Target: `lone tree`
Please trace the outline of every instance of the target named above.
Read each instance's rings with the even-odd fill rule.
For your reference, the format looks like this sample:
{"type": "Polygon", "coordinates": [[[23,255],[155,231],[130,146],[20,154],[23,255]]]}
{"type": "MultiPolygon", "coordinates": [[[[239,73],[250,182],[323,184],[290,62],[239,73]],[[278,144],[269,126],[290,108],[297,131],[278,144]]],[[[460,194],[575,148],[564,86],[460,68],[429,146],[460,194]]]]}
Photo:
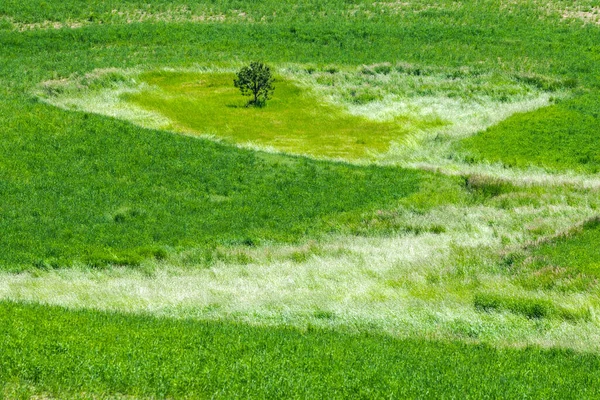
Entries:
{"type": "Polygon", "coordinates": [[[237,73],[237,76],[234,80],[234,86],[240,89],[243,96],[253,96],[253,99],[248,102],[248,106],[251,105],[262,107],[269,98],[271,94],[275,89],[273,85],[274,79],[272,75],[270,67],[260,62],[255,61],[244,67],[237,73]]]}

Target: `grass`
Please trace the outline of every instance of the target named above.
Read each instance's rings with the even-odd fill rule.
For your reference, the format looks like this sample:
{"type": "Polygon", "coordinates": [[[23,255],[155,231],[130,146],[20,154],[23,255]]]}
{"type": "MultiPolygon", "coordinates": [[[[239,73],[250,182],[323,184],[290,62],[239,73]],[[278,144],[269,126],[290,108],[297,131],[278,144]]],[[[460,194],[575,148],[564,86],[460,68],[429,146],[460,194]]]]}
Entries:
{"type": "Polygon", "coordinates": [[[569,292],[586,290],[597,285],[600,277],[600,256],[598,252],[599,238],[599,229],[598,218],[594,217],[588,220],[583,224],[572,229],[558,236],[544,240],[527,247],[523,250],[509,255],[507,259],[519,273],[521,282],[526,287],[552,289],[569,292]]]}
{"type": "Polygon", "coordinates": [[[544,243],[533,251],[533,255],[542,257],[547,259],[548,264],[567,268],[574,274],[580,273],[592,276],[596,278],[600,278],[600,254],[597,250],[600,243],[600,221],[596,218],[587,222],[578,230],[565,237],[561,237],[544,243]]]}
{"type": "Polygon", "coordinates": [[[134,122],[142,126],[219,139],[246,147],[270,149],[291,154],[299,154],[322,158],[372,162],[381,158],[394,146],[402,146],[418,132],[460,132],[483,128],[499,118],[491,116],[500,112],[506,118],[518,105],[545,105],[549,93],[564,88],[564,83],[551,81],[548,85],[535,84],[518,77],[512,77],[475,70],[422,69],[416,66],[404,64],[394,66],[385,63],[362,67],[358,71],[340,70],[336,67],[282,66],[274,98],[263,108],[246,107],[247,102],[232,85],[234,74],[230,72],[204,70],[139,72],[110,69],[72,78],[45,82],[39,87],[38,94],[45,102],[64,108],[113,116],[134,122]]]}
{"type": "MultiPolygon", "coordinates": [[[[154,0],[142,2],[9,0],[0,3],[0,210],[0,296],[21,303],[2,302],[1,397],[156,397],[323,397],[598,397],[597,376],[599,287],[595,273],[596,226],[581,224],[597,216],[599,208],[596,135],[600,31],[594,21],[595,1],[577,3],[497,0],[388,3],[303,0],[284,4],[276,0],[196,2],[154,0]],[[141,111],[118,97],[135,95],[139,73],[163,88],[148,91],[162,108],[165,99],[186,105],[177,95],[186,79],[204,75],[217,81],[254,58],[279,67],[281,98],[262,110],[228,108],[222,112],[270,112],[298,98],[305,126],[309,109],[340,118],[326,127],[365,127],[339,142],[353,161],[370,152],[352,146],[352,140],[384,127],[385,140],[372,142],[379,162],[396,163],[390,167],[358,165],[257,151],[154,129],[170,122],[147,111],[133,124],[120,120],[141,111]],[[92,83],[101,75],[112,81],[94,88],[108,97],[80,97],[80,105],[91,99],[108,110],[103,117],[78,106],[71,110],[41,102],[36,94],[43,82],[92,83]]],[[[306,140],[301,153],[320,156],[321,147],[306,140]]],[[[191,115],[178,114],[202,132],[209,130],[191,115]]],[[[216,131],[224,120],[208,116],[216,131]]]]}
{"type": "Polygon", "coordinates": [[[503,295],[497,295],[489,293],[478,293],[474,299],[474,305],[476,309],[483,311],[508,311],[517,314],[523,315],[530,319],[553,318],[560,318],[568,320],[588,319],[591,317],[588,310],[569,310],[556,305],[552,302],[545,299],[510,297],[503,295]]]}
{"type": "Polygon", "coordinates": [[[600,393],[597,371],[600,367],[598,356],[558,350],[545,351],[533,348],[497,350],[486,346],[475,346],[452,342],[432,342],[421,339],[398,340],[378,335],[354,335],[319,329],[300,330],[287,328],[277,329],[213,322],[178,321],[85,311],[74,312],[59,308],[1,302],[0,307],[1,335],[0,374],[4,396],[11,398],[30,398],[34,396],[65,398],[106,398],[117,396],[168,398],[194,397],[229,398],[247,397],[260,398],[366,397],[370,398],[399,397],[405,398],[444,397],[478,398],[500,392],[507,398],[523,397],[592,398],[600,393]]]}
{"type": "Polygon", "coordinates": [[[475,160],[482,159],[501,163],[507,167],[525,168],[534,165],[543,167],[553,171],[575,170],[580,172],[595,173],[600,172],[600,147],[598,146],[599,122],[600,111],[597,92],[558,103],[552,106],[527,113],[517,114],[477,135],[463,141],[461,148],[472,153],[475,160]]]}
{"type": "MultiPolygon", "coordinates": [[[[42,104],[29,104],[19,118],[3,128],[7,142],[1,149],[0,173],[3,193],[2,246],[7,249],[0,257],[4,269],[41,263],[60,267],[79,261],[93,265],[114,264],[138,264],[140,259],[171,248],[225,244],[255,245],[265,241],[295,241],[308,234],[314,236],[335,228],[335,216],[389,206],[419,190],[421,183],[430,179],[443,181],[449,179],[424,172],[378,167],[365,168],[260,154],[186,137],[173,137],[170,133],[148,131],[123,123],[91,115],[81,116],[57,110],[42,104]],[[34,122],[43,135],[13,130],[14,124],[32,124],[39,112],[45,116],[44,121],[34,122]],[[110,131],[110,135],[92,133],[110,131]]],[[[460,190],[460,181],[454,180],[456,187],[460,190]]]]}
{"type": "Polygon", "coordinates": [[[524,287],[519,275],[503,256],[511,249],[555,235],[592,216],[600,203],[596,192],[585,190],[567,193],[563,187],[516,187],[479,178],[468,181],[470,197],[462,198],[464,192],[457,191],[458,200],[446,197],[454,186],[441,187],[437,182],[431,182],[439,191],[421,191],[401,200],[396,209],[366,211],[361,214],[351,213],[335,221],[336,233],[321,239],[292,244],[262,243],[256,246],[227,246],[187,248],[160,261],[142,260],[139,267],[91,269],[83,265],[53,270],[36,269],[24,274],[0,274],[0,298],[59,305],[71,308],[92,308],[118,312],[149,313],[166,317],[236,321],[271,326],[290,326],[305,327],[309,324],[359,332],[382,332],[398,338],[419,337],[486,343],[502,347],[541,346],[567,348],[579,351],[598,352],[597,310],[600,305],[597,283],[565,292],[554,288],[524,287]],[[506,302],[542,302],[555,310],[538,319],[530,319],[525,312],[512,312],[513,307],[499,306],[496,311],[482,312],[473,303],[477,294],[501,295],[506,302]]]}
{"type": "Polygon", "coordinates": [[[366,158],[372,153],[383,152],[387,150],[391,141],[401,139],[408,131],[395,123],[379,123],[344,114],[341,110],[324,104],[289,80],[278,78],[274,95],[264,108],[245,107],[246,101],[232,85],[234,74],[203,74],[158,72],[143,74],[140,78],[143,82],[159,88],[161,92],[149,91],[127,95],[126,100],[165,116],[172,121],[176,130],[214,136],[236,143],[245,144],[249,143],[264,147],[272,147],[284,152],[324,157],[349,159],[366,158]]]}

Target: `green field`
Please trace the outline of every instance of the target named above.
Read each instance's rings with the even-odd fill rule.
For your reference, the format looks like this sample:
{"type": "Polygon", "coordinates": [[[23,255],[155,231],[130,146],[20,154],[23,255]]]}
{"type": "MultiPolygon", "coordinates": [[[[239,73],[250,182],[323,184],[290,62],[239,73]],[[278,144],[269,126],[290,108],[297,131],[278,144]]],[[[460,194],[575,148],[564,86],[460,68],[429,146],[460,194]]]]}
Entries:
{"type": "Polygon", "coordinates": [[[0,10],[0,398],[591,398],[600,396],[600,231],[598,220],[600,213],[600,5],[597,1],[521,0],[371,2],[302,0],[286,4],[274,0],[162,1],[4,0],[0,10]],[[252,60],[263,60],[275,70],[275,95],[261,108],[250,107],[232,84],[236,72],[252,60]]]}
{"type": "Polygon", "coordinates": [[[272,146],[285,152],[346,158],[365,156],[368,150],[377,151],[386,148],[391,140],[401,138],[404,132],[398,127],[391,124],[371,122],[359,117],[347,116],[332,107],[319,106],[318,100],[302,93],[301,89],[290,82],[280,78],[277,82],[277,94],[267,107],[259,108],[245,107],[237,89],[231,86],[235,74],[168,74],[150,74],[142,77],[144,83],[162,89],[168,98],[150,93],[131,95],[128,100],[150,110],[156,110],[186,130],[208,133],[214,132],[217,137],[231,138],[235,141],[252,143],[265,146],[272,146]]]}
{"type": "Polygon", "coordinates": [[[555,171],[571,170],[598,174],[600,163],[600,148],[598,143],[600,107],[598,93],[584,95],[555,105],[528,113],[518,114],[478,135],[465,140],[463,145],[465,149],[472,151],[478,158],[501,163],[506,166],[525,168],[532,165],[539,166],[555,171]]]}
{"type": "Polygon", "coordinates": [[[496,349],[483,345],[436,342],[419,339],[400,340],[378,335],[352,335],[317,329],[303,331],[283,328],[267,329],[245,325],[189,321],[172,321],[147,317],[134,317],[86,311],[73,312],[58,308],[5,303],[0,303],[0,337],[11,345],[0,354],[0,375],[6,384],[2,394],[9,398],[26,398],[39,392],[50,398],[101,398],[113,394],[137,397],[299,398],[326,397],[330,398],[433,397],[479,398],[483,394],[503,393],[505,397],[588,397],[598,393],[600,381],[596,373],[600,365],[596,356],[558,350],[522,349],[496,349]],[[24,350],[16,346],[27,342],[24,350]]]}

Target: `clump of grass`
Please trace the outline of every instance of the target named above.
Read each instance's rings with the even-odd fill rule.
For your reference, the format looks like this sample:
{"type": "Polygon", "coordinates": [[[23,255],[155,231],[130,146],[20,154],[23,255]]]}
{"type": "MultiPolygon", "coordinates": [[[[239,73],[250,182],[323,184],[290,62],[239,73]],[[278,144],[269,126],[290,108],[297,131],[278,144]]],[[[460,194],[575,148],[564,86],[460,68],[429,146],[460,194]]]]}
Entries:
{"type": "Polygon", "coordinates": [[[499,196],[503,194],[511,193],[515,191],[515,186],[508,182],[496,178],[483,176],[478,174],[465,177],[465,188],[473,193],[486,199],[499,196]]]}
{"type": "Polygon", "coordinates": [[[95,269],[104,269],[113,266],[118,266],[139,267],[145,260],[152,259],[160,261],[165,260],[168,256],[168,252],[164,248],[156,246],[144,246],[134,249],[117,251],[110,249],[96,249],[89,251],[78,260],[88,267],[95,269]]]}
{"type": "Polygon", "coordinates": [[[556,289],[564,291],[584,290],[597,287],[600,279],[600,254],[597,250],[600,246],[600,218],[594,216],[581,224],[557,236],[546,238],[526,247],[516,259],[513,267],[518,273],[520,283],[527,288],[533,288],[556,289]]]}
{"type": "Polygon", "coordinates": [[[562,79],[532,74],[526,75],[516,75],[515,78],[517,80],[536,87],[542,90],[552,92],[557,91],[563,89],[574,89],[577,85],[577,80],[574,78],[566,78],[562,79]]]}
{"type": "Polygon", "coordinates": [[[555,313],[555,307],[550,301],[540,299],[518,298],[511,297],[486,293],[477,293],[473,302],[475,308],[482,311],[508,311],[523,315],[529,318],[539,318],[548,317],[555,313]]]}
{"type": "Polygon", "coordinates": [[[392,68],[391,64],[387,63],[383,63],[385,64],[374,65],[373,70],[378,74],[387,75],[391,73],[392,72],[392,68]]]}
{"type": "Polygon", "coordinates": [[[582,320],[589,320],[591,315],[588,309],[570,309],[559,306],[549,300],[541,298],[523,297],[512,296],[490,293],[477,293],[474,298],[473,303],[474,307],[478,310],[488,312],[497,312],[506,311],[521,315],[531,319],[552,318],[559,318],[571,321],[582,320]]]}

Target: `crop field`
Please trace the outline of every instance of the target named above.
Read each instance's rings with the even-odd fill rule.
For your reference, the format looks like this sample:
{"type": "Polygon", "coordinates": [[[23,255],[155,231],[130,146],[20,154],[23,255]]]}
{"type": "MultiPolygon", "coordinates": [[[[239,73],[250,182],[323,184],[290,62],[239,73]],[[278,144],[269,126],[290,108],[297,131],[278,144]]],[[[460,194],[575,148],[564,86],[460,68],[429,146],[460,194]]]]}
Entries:
{"type": "Polygon", "coordinates": [[[0,9],[0,399],[269,398],[600,398],[600,3],[596,0],[507,0],[425,1],[302,0],[286,3],[273,0],[165,1],[3,0],[0,9]],[[239,69],[257,59],[273,69],[275,92],[263,107],[251,107],[232,83],[239,69]]]}

